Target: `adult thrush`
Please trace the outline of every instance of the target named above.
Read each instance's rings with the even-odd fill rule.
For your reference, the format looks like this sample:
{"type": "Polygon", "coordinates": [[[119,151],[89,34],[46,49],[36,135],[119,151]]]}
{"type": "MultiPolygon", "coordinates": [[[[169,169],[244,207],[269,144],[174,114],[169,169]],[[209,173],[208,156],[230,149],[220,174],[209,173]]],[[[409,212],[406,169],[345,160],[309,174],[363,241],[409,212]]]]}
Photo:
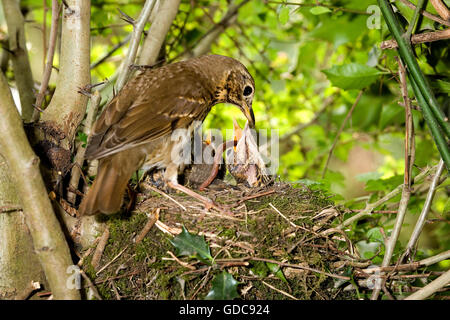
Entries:
{"type": "Polygon", "coordinates": [[[101,213],[110,214],[119,211],[128,182],[132,174],[141,167],[147,170],[153,168],[165,168],[164,179],[169,187],[180,190],[201,200],[206,204],[212,201],[177,183],[178,173],[185,166],[174,158],[175,150],[181,149],[188,139],[174,139],[172,135],[176,129],[186,129],[184,137],[191,137],[195,120],[203,121],[213,106],[219,103],[229,103],[235,105],[242,111],[253,128],[255,123],[252,105],[254,90],[254,80],[243,64],[232,58],[216,55],[208,55],[168,65],[155,69],[146,69],[129,81],[118,93],[105,108],[93,127],[86,152],[86,159],[99,159],[98,173],[89,191],[80,204],[79,215],[91,215],[101,213]]]}

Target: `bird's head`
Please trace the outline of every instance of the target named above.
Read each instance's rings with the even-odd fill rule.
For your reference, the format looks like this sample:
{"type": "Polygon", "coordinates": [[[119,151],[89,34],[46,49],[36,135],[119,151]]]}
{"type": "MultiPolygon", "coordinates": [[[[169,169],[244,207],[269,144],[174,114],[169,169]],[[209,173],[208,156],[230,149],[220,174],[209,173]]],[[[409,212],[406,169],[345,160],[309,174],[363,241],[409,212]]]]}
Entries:
{"type": "Polygon", "coordinates": [[[220,84],[216,90],[217,103],[229,103],[237,106],[243,113],[247,119],[251,128],[255,128],[255,117],[253,112],[252,105],[255,89],[255,83],[253,78],[244,65],[238,61],[232,58],[221,56],[208,56],[216,60],[216,68],[222,72],[220,84]]]}

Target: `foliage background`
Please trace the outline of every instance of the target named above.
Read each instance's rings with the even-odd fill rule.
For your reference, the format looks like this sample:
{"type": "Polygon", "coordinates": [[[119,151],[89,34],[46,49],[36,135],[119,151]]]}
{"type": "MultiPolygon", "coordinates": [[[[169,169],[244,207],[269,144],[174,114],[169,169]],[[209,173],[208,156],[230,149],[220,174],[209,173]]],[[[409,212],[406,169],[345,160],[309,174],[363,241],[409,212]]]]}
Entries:
{"type": "MultiPolygon", "coordinates": [[[[241,5],[236,19],[230,19],[224,31],[219,33],[209,52],[234,57],[242,61],[254,76],[256,84],[254,107],[258,128],[278,129],[280,137],[280,166],[278,172],[282,180],[304,183],[311,187],[326,190],[335,201],[351,209],[362,209],[367,201],[372,201],[402,183],[404,166],[404,109],[397,103],[402,100],[397,75],[396,50],[379,50],[380,44],[389,33],[382,17],[375,28],[368,28],[368,20],[377,18],[365,11],[377,2],[372,0],[315,1],[292,0],[288,2],[279,1],[183,0],[165,43],[166,62],[175,61],[186,55],[202,41],[207,33],[214,29],[236,5],[241,5]],[[345,90],[328,78],[324,70],[352,63],[370,67],[378,72],[366,82],[362,82],[361,74],[356,74],[357,82],[368,86],[338,140],[326,174],[322,176],[329,152],[339,128],[359,93],[358,84],[345,90]],[[301,131],[294,130],[304,124],[301,131]]],[[[118,9],[136,19],[144,1],[126,1],[92,0],[91,22],[92,34],[91,61],[93,65],[124,40],[133,28],[121,19],[118,9]]],[[[431,82],[439,101],[447,115],[450,107],[449,90],[449,40],[414,46],[420,66],[431,82]]],[[[444,182],[437,190],[429,222],[419,244],[420,255],[431,255],[450,248],[448,182],[444,182]]],[[[26,14],[27,42],[35,80],[40,82],[43,68],[43,46],[42,42],[44,9],[42,0],[27,0],[20,3],[26,14]]],[[[383,242],[377,227],[382,226],[388,235],[394,221],[393,215],[377,214],[358,223],[358,228],[352,228],[352,237],[361,240],[361,250],[371,256],[383,242]]],[[[416,133],[416,157],[414,174],[427,165],[435,165],[440,158],[420,112],[413,110],[416,133]]],[[[126,45],[122,45],[104,62],[92,69],[92,84],[108,79],[112,80],[126,52],[126,45]]],[[[205,121],[204,128],[232,128],[232,118],[236,117],[242,125],[244,120],[236,108],[216,106],[205,121]]],[[[401,241],[405,243],[422,207],[427,189],[421,186],[411,199],[401,241]]],[[[437,23],[422,18],[415,33],[439,29],[437,23]]],[[[406,26],[412,15],[413,10],[395,1],[406,26]]],[[[400,195],[378,209],[396,210],[400,195]]],[[[6,34],[5,19],[0,11],[0,36],[6,34]]],[[[102,91],[104,101],[113,95],[110,85],[102,91]]],[[[49,88],[54,88],[56,76],[54,71],[49,88]]],[[[50,18],[46,17],[47,39],[50,26],[50,18]]],[[[13,75],[10,69],[6,75],[13,82],[13,75]]],[[[429,3],[426,10],[436,13],[429,3]]],[[[58,67],[58,51],[54,63],[58,67]]],[[[440,267],[448,267],[444,261],[440,267]]]]}

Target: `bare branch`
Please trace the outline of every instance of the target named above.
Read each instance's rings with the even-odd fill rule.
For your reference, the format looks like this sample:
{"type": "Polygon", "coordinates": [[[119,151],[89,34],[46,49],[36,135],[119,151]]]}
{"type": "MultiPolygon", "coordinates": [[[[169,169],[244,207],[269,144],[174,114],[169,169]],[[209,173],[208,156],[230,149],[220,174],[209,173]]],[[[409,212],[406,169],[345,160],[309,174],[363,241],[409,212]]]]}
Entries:
{"type": "Polygon", "coordinates": [[[425,299],[433,294],[442,288],[450,283],[450,270],[449,270],[420,290],[412,294],[406,298],[404,299],[407,300],[421,300],[425,299]]]}
{"type": "Polygon", "coordinates": [[[33,112],[32,122],[38,121],[40,113],[39,110],[40,109],[45,96],[45,92],[47,89],[53,67],[53,59],[56,45],[56,41],[58,28],[59,15],[61,7],[56,0],[52,0],[52,20],[51,24],[49,44],[47,54],[46,52],[47,59],[40,88],[36,98],[35,108],[33,112]]]}
{"type": "MultiPolygon", "coordinates": [[[[412,44],[416,44],[430,42],[431,42],[448,39],[450,38],[450,29],[446,29],[444,30],[440,30],[438,31],[415,34],[411,37],[411,42],[412,44]]],[[[395,39],[390,39],[392,40],[387,40],[382,42],[380,46],[381,49],[394,49],[398,47],[398,45],[395,39]]]]}
{"type": "MultiPolygon", "coordinates": [[[[95,91],[91,96],[89,107],[84,125],[83,132],[89,139],[91,128],[96,118],[98,110],[101,100],[101,96],[99,92],[95,91]]],[[[77,150],[76,154],[74,158],[74,162],[75,166],[72,167],[71,177],[69,185],[73,187],[76,191],[78,188],[78,186],[81,175],[81,170],[84,160],[86,149],[86,147],[83,147],[81,143],[77,150]]],[[[75,203],[76,194],[69,191],[67,200],[73,204],[75,203]]]]}
{"type": "Polygon", "coordinates": [[[2,0],[4,15],[7,23],[9,38],[9,52],[12,53],[11,58],[13,66],[16,83],[20,97],[22,118],[27,122],[31,119],[33,112],[33,104],[35,99],[33,91],[34,83],[26,45],[24,22],[24,18],[20,10],[19,2],[15,0],[2,0]]]}
{"type": "Polygon", "coordinates": [[[167,34],[178,11],[178,8],[181,0],[165,0],[159,6],[154,20],[148,32],[140,53],[139,62],[140,65],[153,65],[156,61],[167,34]]]}
{"type": "Polygon", "coordinates": [[[435,194],[436,188],[439,184],[439,179],[443,171],[444,167],[444,163],[442,159],[441,159],[438,165],[437,170],[430,185],[429,190],[427,194],[425,202],[420,215],[417,221],[405,251],[405,256],[409,256],[412,257],[416,244],[424,226],[428,214],[435,194]]]}
{"type": "Polygon", "coordinates": [[[131,71],[128,67],[134,63],[144,27],[147,22],[155,4],[157,0],[146,0],[146,1],[138,19],[134,23],[134,27],[131,38],[127,54],[121,66],[120,72],[116,84],[116,89],[119,91],[123,86],[126,82],[131,71]]]}
{"type": "Polygon", "coordinates": [[[430,0],[431,3],[435,9],[442,18],[447,21],[450,21],[450,12],[444,3],[440,0],[430,0]]]}
{"type": "Polygon", "coordinates": [[[82,0],[66,0],[67,6],[64,6],[62,22],[60,66],[57,82],[57,88],[49,105],[42,114],[40,123],[41,127],[50,128],[56,132],[62,137],[61,146],[67,150],[71,150],[71,145],[77,129],[85,114],[88,99],[85,95],[78,93],[79,88],[84,87],[90,83],[90,1],[82,0]]]}
{"type": "MultiPolygon", "coordinates": [[[[421,14],[425,17],[426,17],[441,24],[448,26],[450,26],[450,22],[448,22],[424,10],[421,10],[421,14]]],[[[414,4],[407,0],[398,0],[400,1],[410,8],[414,10],[416,9],[416,6],[414,4]]]]}

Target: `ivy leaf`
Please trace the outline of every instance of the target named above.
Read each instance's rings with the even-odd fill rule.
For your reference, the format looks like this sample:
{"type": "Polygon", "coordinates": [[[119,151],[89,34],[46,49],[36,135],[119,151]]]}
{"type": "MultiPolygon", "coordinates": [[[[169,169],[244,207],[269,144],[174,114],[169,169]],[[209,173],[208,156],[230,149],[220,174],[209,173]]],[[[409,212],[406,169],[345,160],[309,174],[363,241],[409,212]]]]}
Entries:
{"type": "Polygon", "coordinates": [[[311,8],[310,11],[313,15],[320,15],[322,14],[331,12],[332,11],[328,8],[326,7],[322,7],[318,6],[317,7],[311,8]]]}
{"type": "Polygon", "coordinates": [[[352,89],[361,89],[366,87],[373,83],[378,77],[382,72],[372,67],[356,63],[352,63],[344,65],[337,66],[321,71],[324,73],[334,86],[347,90],[352,89]]]}
{"type": "Polygon", "coordinates": [[[235,298],[239,298],[239,295],[237,291],[237,286],[239,283],[234,279],[232,275],[224,271],[215,277],[212,282],[212,288],[209,292],[205,298],[205,300],[231,300],[235,298]]]}
{"type": "Polygon", "coordinates": [[[288,282],[283,273],[281,268],[278,264],[274,263],[271,263],[267,262],[266,264],[270,271],[276,276],[283,281],[283,282],[288,283],[288,282]]]}
{"type": "Polygon", "coordinates": [[[177,256],[188,256],[197,258],[203,262],[210,264],[212,263],[213,259],[210,252],[210,249],[203,236],[200,236],[189,233],[187,229],[182,225],[182,232],[178,235],[172,240],[170,240],[171,244],[177,249],[177,256]]]}

